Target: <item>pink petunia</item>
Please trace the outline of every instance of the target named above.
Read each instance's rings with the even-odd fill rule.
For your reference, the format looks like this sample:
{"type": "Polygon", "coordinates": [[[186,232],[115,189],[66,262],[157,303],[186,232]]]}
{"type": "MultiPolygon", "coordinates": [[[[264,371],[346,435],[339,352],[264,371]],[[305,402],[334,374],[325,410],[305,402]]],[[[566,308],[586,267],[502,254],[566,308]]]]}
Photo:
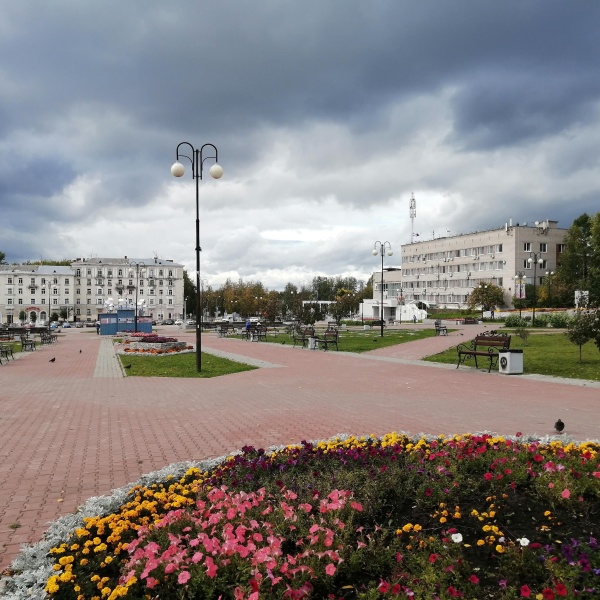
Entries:
{"type": "Polygon", "coordinates": [[[335,574],[336,570],[336,568],[333,563],[329,563],[326,567],[325,570],[326,574],[330,576],[332,576],[335,574]]]}
{"type": "Polygon", "coordinates": [[[530,588],[526,585],[523,585],[520,589],[521,598],[522,597],[530,597],[531,593],[531,592],[530,588]]]}
{"type": "Polygon", "coordinates": [[[190,573],[187,571],[183,571],[179,573],[178,578],[178,582],[180,585],[184,585],[191,577],[190,573]]]}
{"type": "Polygon", "coordinates": [[[570,489],[565,488],[562,492],[561,494],[562,498],[568,499],[568,497],[569,499],[571,494],[569,490],[570,489]]]}

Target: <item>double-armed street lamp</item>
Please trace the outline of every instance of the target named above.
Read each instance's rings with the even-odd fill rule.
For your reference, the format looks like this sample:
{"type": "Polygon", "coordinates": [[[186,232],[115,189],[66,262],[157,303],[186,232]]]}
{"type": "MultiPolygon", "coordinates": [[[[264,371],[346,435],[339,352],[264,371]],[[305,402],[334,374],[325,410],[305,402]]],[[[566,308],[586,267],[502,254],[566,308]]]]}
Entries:
{"type": "Polygon", "coordinates": [[[542,266],[544,262],[540,255],[539,251],[538,253],[531,251],[530,256],[527,261],[531,267],[532,264],[534,268],[533,285],[533,298],[532,321],[532,326],[535,326],[535,318],[536,296],[536,271],[538,265],[542,266]]]}
{"type": "Polygon", "coordinates": [[[554,271],[548,270],[545,274],[547,278],[548,282],[548,306],[552,306],[551,285],[551,280],[554,274],[554,271]]]}
{"type": "Polygon", "coordinates": [[[384,257],[386,253],[386,247],[387,249],[387,255],[392,257],[393,253],[391,249],[391,245],[389,241],[381,242],[376,240],[372,253],[374,256],[381,255],[381,287],[380,291],[381,293],[380,318],[380,324],[381,330],[380,336],[384,337],[384,296],[383,292],[384,288],[384,257]]]}
{"type": "Polygon", "coordinates": [[[128,273],[130,278],[133,277],[134,270],[130,267],[135,267],[136,282],[135,291],[135,305],[134,328],[134,332],[137,333],[138,329],[138,296],[140,276],[140,269],[142,278],[144,277],[146,271],[145,270],[146,265],[142,262],[129,262],[130,268],[128,273]]]}
{"type": "MultiPolygon", "coordinates": [[[[526,298],[525,290],[526,276],[520,272],[515,274],[515,298],[521,300],[526,298]]],[[[522,318],[522,303],[519,303],[519,317],[522,318]]]]}
{"type": "MultiPolygon", "coordinates": [[[[208,143],[203,145],[198,149],[188,142],[181,142],[176,149],[176,162],[172,165],[171,170],[172,175],[176,177],[180,177],[184,175],[185,169],[180,160],[182,158],[189,160],[192,166],[192,176],[195,181],[196,215],[196,245],[195,249],[196,257],[196,283],[197,307],[201,307],[200,264],[200,254],[201,250],[200,243],[199,200],[199,181],[203,178],[204,160],[214,160],[214,164],[210,167],[209,172],[212,178],[219,179],[223,176],[223,169],[218,163],[218,151],[215,145],[208,143]],[[191,156],[182,153],[179,149],[183,146],[189,148],[191,156]],[[205,157],[204,154],[205,150],[210,154],[205,157]]],[[[197,315],[196,322],[196,364],[197,372],[201,372],[202,368],[201,349],[201,320],[197,315]]]]}

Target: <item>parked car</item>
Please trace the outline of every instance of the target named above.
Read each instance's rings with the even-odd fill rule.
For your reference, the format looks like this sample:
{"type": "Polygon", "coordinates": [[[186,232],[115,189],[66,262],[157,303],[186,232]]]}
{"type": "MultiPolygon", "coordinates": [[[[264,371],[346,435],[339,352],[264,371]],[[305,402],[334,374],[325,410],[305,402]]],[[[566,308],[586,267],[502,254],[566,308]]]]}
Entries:
{"type": "Polygon", "coordinates": [[[70,328],[72,327],[70,323],[68,322],[63,322],[62,324],[62,328],[70,328]]]}
{"type": "Polygon", "coordinates": [[[85,326],[86,327],[96,327],[95,322],[91,321],[86,321],[85,326]]]}
{"type": "Polygon", "coordinates": [[[75,325],[76,328],[83,328],[83,322],[76,322],[75,325]]]}
{"type": "Polygon", "coordinates": [[[196,321],[192,319],[190,319],[186,321],[186,324],[190,326],[194,326],[196,325],[196,321]]]}
{"type": "Polygon", "coordinates": [[[174,324],[177,325],[182,325],[183,323],[183,321],[179,319],[178,319],[174,321],[174,324]]]}
{"type": "Polygon", "coordinates": [[[170,319],[165,319],[167,320],[163,320],[163,325],[171,325],[175,324],[174,320],[170,319]]]}
{"type": "Polygon", "coordinates": [[[52,322],[49,327],[51,329],[60,329],[60,325],[56,322],[52,322]]]}

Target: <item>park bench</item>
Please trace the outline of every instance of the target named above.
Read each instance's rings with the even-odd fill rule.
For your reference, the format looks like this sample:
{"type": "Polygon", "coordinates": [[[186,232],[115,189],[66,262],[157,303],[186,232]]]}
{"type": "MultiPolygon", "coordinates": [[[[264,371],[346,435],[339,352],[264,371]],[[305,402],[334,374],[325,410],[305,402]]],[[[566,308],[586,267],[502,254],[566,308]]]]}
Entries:
{"type": "Polygon", "coordinates": [[[448,334],[447,327],[444,325],[442,325],[441,320],[437,320],[434,322],[435,330],[435,335],[447,336],[448,334]]]}
{"type": "Polygon", "coordinates": [[[6,358],[7,362],[9,358],[9,356],[14,359],[13,350],[12,345],[6,344],[0,344],[0,364],[2,364],[2,357],[6,358]]]}
{"type": "Polygon", "coordinates": [[[338,350],[339,332],[337,328],[330,327],[322,335],[314,337],[317,345],[322,345],[324,348],[324,350],[328,350],[329,345],[335,345],[336,351],[338,350]]]}
{"type": "Polygon", "coordinates": [[[476,368],[478,368],[478,357],[485,357],[489,362],[488,372],[490,372],[492,367],[496,367],[498,363],[499,352],[510,349],[511,336],[502,333],[490,332],[489,333],[479,334],[470,342],[457,345],[458,359],[457,368],[468,359],[474,358],[476,368]]]}
{"type": "Polygon", "coordinates": [[[217,328],[218,337],[224,337],[228,336],[229,332],[229,325],[228,323],[224,323],[222,324],[218,324],[218,330],[217,328]]]}
{"type": "Polygon", "coordinates": [[[26,334],[22,334],[20,335],[21,347],[21,351],[23,352],[28,350],[31,351],[35,350],[35,342],[34,340],[29,338],[26,334]]]}
{"type": "Polygon", "coordinates": [[[315,336],[315,332],[313,327],[301,326],[293,330],[292,335],[294,346],[295,347],[297,343],[301,344],[303,348],[308,345],[308,339],[315,336]]]}

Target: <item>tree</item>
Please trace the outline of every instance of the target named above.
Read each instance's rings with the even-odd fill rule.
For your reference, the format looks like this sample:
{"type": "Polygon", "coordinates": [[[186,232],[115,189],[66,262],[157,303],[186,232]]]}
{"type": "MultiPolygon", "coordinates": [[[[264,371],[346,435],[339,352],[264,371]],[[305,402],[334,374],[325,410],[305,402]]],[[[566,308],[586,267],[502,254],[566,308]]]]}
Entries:
{"type": "Polygon", "coordinates": [[[594,253],[598,253],[598,246],[595,252],[592,246],[592,223],[599,220],[597,214],[593,219],[585,212],[575,220],[565,235],[564,242],[564,249],[560,257],[560,263],[557,268],[556,279],[567,288],[567,293],[570,297],[570,304],[572,305],[575,289],[590,290],[590,283],[591,267],[594,253]]]}
{"type": "Polygon", "coordinates": [[[328,311],[333,317],[338,325],[339,325],[342,319],[350,316],[356,312],[357,302],[356,296],[348,290],[342,288],[337,291],[337,294],[334,302],[329,305],[328,311]]]}
{"type": "Polygon", "coordinates": [[[304,305],[303,305],[299,313],[299,319],[301,323],[306,324],[313,324],[317,321],[323,320],[324,316],[321,310],[319,303],[316,302],[304,305]]]}
{"type": "Polygon", "coordinates": [[[189,315],[193,314],[197,320],[199,317],[197,307],[198,302],[197,301],[196,285],[190,278],[186,270],[183,270],[183,276],[184,290],[183,288],[185,306],[186,314],[189,315]]]}
{"type": "Polygon", "coordinates": [[[480,305],[482,311],[495,309],[495,307],[503,305],[504,301],[503,296],[503,290],[501,287],[491,284],[484,284],[475,288],[470,295],[468,305],[471,310],[480,305]]]}
{"type": "Polygon", "coordinates": [[[4,252],[0,251],[0,264],[6,264],[5,261],[5,256],[6,256],[4,252]]]}
{"type": "MultiPolygon", "coordinates": [[[[586,311],[577,314],[573,319],[566,333],[565,333],[570,342],[579,346],[579,362],[582,363],[582,346],[594,338],[594,331],[593,327],[596,316],[593,312],[586,311]]],[[[598,338],[594,340],[596,344],[600,349],[598,338]]]]}
{"type": "Polygon", "coordinates": [[[21,310],[19,313],[19,319],[21,322],[21,323],[25,322],[26,318],[26,314],[24,310],[21,310]]]}
{"type": "Polygon", "coordinates": [[[35,324],[37,320],[37,314],[36,312],[32,312],[30,316],[32,323],[35,324]]]}

